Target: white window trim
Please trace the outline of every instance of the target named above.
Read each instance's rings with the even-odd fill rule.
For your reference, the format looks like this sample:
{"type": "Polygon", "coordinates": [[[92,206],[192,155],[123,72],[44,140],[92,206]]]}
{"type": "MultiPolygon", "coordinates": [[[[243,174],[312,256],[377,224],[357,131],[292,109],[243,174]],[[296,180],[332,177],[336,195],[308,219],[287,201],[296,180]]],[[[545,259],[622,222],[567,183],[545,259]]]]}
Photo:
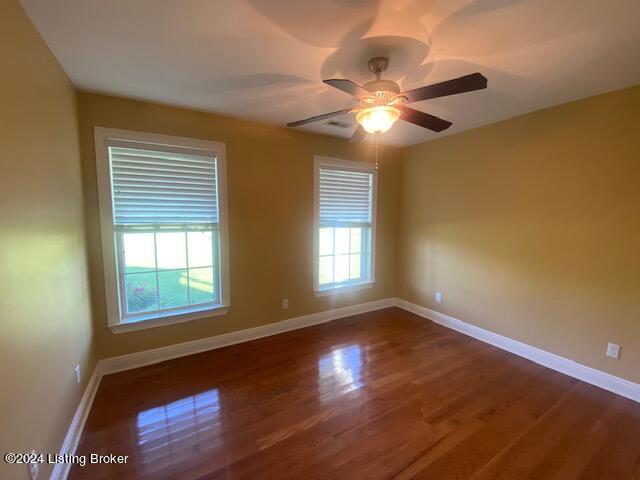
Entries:
{"type": "Polygon", "coordinates": [[[314,293],[316,297],[346,293],[373,287],[375,283],[375,259],[377,203],[377,170],[374,164],[363,162],[346,160],[330,157],[314,155],[314,228],[313,257],[314,261],[313,276],[314,293]],[[370,173],[373,175],[372,186],[372,218],[371,224],[370,261],[370,278],[364,281],[351,283],[344,285],[327,287],[321,288],[319,284],[319,234],[320,222],[319,215],[320,211],[319,206],[319,171],[321,166],[338,167],[370,173]]]}
{"type": "Polygon", "coordinates": [[[179,323],[226,314],[230,304],[229,258],[226,175],[226,148],[224,143],[180,137],[100,127],[94,127],[94,133],[102,247],[108,327],[115,333],[121,333],[179,323]],[[125,321],[121,320],[117,270],[115,233],[110,169],[107,142],[114,140],[198,149],[214,153],[216,157],[218,178],[218,197],[220,269],[220,304],[204,307],[192,306],[178,312],[171,312],[161,315],[151,313],[147,316],[125,321]]]}

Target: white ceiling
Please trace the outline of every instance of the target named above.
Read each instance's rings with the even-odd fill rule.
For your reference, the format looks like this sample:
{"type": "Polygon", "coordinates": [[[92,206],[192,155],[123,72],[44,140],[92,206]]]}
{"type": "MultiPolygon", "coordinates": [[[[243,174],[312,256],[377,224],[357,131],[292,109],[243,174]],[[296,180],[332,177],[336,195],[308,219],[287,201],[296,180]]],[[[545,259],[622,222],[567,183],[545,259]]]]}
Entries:
{"type": "MultiPolygon", "coordinates": [[[[382,137],[385,143],[396,145],[413,144],[511,117],[519,114],[640,83],[640,0],[182,0],[22,0],[23,6],[75,85],[82,89],[188,107],[281,125],[302,118],[352,106],[352,97],[321,83],[322,78],[349,78],[361,84],[373,78],[365,65],[371,56],[384,55],[391,57],[387,77],[398,81],[405,90],[478,71],[488,77],[489,89],[414,104],[416,108],[455,122],[452,127],[440,135],[401,121],[382,137]]],[[[342,129],[321,123],[299,128],[348,138],[354,128],[342,129]]],[[[353,116],[337,118],[355,124],[353,116]]]]}

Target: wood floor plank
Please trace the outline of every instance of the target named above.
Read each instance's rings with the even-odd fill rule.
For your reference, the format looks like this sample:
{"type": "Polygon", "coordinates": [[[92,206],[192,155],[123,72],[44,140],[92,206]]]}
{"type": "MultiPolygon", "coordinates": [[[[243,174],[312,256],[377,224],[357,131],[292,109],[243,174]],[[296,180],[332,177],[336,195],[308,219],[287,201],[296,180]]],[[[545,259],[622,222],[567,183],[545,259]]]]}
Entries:
{"type": "Polygon", "coordinates": [[[567,453],[581,439],[588,429],[606,413],[607,404],[614,396],[604,391],[579,383],[574,389],[540,419],[529,427],[526,432],[494,458],[471,478],[475,480],[484,480],[489,479],[502,480],[514,478],[547,479],[553,475],[556,469],[566,461],[567,453]]]}
{"type": "Polygon", "coordinates": [[[73,466],[70,479],[349,479],[502,479],[553,480],[640,479],[640,405],[397,309],[391,308],[108,376],[102,381],[76,452],[129,455],[128,464],[73,466]]]}

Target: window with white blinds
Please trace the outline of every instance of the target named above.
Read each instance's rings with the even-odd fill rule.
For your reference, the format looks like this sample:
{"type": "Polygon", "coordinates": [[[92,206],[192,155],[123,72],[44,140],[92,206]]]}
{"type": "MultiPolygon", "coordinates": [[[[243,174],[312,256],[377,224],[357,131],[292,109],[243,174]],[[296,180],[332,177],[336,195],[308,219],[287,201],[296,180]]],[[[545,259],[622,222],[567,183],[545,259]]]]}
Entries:
{"type": "Polygon", "coordinates": [[[164,136],[96,128],[96,158],[98,170],[108,304],[110,327],[128,327],[169,322],[173,318],[210,316],[224,311],[228,303],[228,270],[226,264],[226,244],[224,144],[164,136]]]}
{"type": "Polygon", "coordinates": [[[212,153],[193,154],[161,151],[142,148],[129,148],[118,146],[109,146],[112,177],[115,225],[156,225],[180,223],[199,224],[216,224],[218,220],[216,160],[212,153]]]}
{"type": "Polygon", "coordinates": [[[329,166],[319,168],[319,213],[321,225],[334,225],[358,223],[370,224],[372,217],[372,187],[373,173],[350,170],[329,166]]]}
{"type": "Polygon", "coordinates": [[[315,289],[319,292],[332,291],[339,288],[373,283],[373,264],[372,257],[374,234],[376,171],[374,166],[363,162],[352,162],[322,157],[315,158],[316,219],[316,248],[315,289]]]}

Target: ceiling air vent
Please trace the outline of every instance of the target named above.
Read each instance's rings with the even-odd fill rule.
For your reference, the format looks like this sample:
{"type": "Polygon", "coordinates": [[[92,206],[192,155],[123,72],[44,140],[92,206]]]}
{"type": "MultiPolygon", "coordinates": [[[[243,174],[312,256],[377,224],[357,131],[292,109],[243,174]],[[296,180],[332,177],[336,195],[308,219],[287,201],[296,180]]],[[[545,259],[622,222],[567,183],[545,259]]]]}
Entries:
{"type": "Polygon", "coordinates": [[[351,127],[351,124],[338,121],[334,120],[329,120],[331,121],[326,122],[326,124],[334,127],[343,128],[347,128],[351,127]]]}

